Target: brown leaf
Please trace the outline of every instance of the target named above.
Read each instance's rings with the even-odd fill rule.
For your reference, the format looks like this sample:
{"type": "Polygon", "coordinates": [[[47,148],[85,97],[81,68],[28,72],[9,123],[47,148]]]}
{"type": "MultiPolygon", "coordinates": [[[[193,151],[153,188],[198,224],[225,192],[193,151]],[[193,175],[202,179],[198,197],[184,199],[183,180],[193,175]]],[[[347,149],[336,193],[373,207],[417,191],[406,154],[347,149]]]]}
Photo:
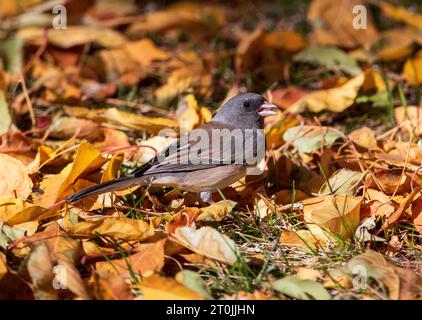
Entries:
{"type": "Polygon", "coordinates": [[[65,218],[65,227],[68,232],[77,236],[87,236],[94,237],[98,234],[107,237],[111,237],[116,240],[134,241],[136,240],[140,241],[148,238],[154,235],[154,229],[152,225],[144,221],[122,217],[107,217],[103,218],[90,219],[89,221],[84,221],[73,224],[65,218]]]}
{"type": "Polygon", "coordinates": [[[142,297],[146,300],[202,300],[201,296],[197,293],[181,284],[172,278],[167,278],[156,275],[152,275],[143,279],[141,284],[139,287],[142,292],[142,297]]]}
{"type": "Polygon", "coordinates": [[[147,276],[155,272],[160,272],[164,265],[164,246],[166,239],[151,243],[141,244],[135,248],[135,253],[124,259],[116,259],[111,261],[97,262],[96,265],[96,270],[101,271],[105,271],[114,274],[118,274],[123,277],[129,277],[131,272],[133,272],[142,276],[147,276]]]}
{"type": "MultiPolygon", "coordinates": [[[[104,47],[111,48],[119,47],[127,42],[126,37],[114,30],[104,27],[100,28],[89,26],[69,26],[65,29],[53,29],[55,28],[48,29],[47,36],[48,42],[61,48],[68,48],[89,43],[94,42],[104,47]]],[[[26,28],[22,28],[17,32],[16,36],[25,42],[40,46],[44,41],[44,37],[45,33],[44,28],[30,27],[26,28]]]]}
{"type": "Polygon", "coordinates": [[[340,237],[344,239],[353,237],[356,229],[360,222],[360,206],[362,199],[361,197],[333,195],[307,199],[303,201],[304,209],[304,219],[309,229],[317,238],[326,240],[335,239],[335,237],[340,237]]]}
{"type": "Polygon", "coordinates": [[[313,0],[308,11],[308,20],[313,26],[313,33],[309,36],[313,42],[322,45],[330,45],[351,48],[376,40],[378,37],[378,32],[371,15],[369,11],[367,14],[366,27],[365,29],[352,28],[355,17],[353,8],[359,5],[364,6],[365,2],[361,0],[340,1],[324,0],[313,0]]]}
{"type": "Polygon", "coordinates": [[[175,120],[157,117],[155,118],[143,116],[128,112],[122,111],[116,108],[98,109],[88,109],[80,107],[66,107],[65,110],[69,115],[76,117],[89,119],[103,123],[108,123],[129,128],[134,130],[147,131],[154,133],[158,133],[160,130],[168,128],[177,128],[178,124],[175,120]]]}
{"type": "Polygon", "coordinates": [[[348,264],[348,269],[355,273],[359,272],[360,276],[364,275],[367,281],[371,278],[375,279],[379,284],[385,286],[391,299],[414,299],[422,294],[422,278],[410,270],[398,267],[388,262],[386,258],[380,253],[367,249],[364,253],[354,257],[348,264]]]}

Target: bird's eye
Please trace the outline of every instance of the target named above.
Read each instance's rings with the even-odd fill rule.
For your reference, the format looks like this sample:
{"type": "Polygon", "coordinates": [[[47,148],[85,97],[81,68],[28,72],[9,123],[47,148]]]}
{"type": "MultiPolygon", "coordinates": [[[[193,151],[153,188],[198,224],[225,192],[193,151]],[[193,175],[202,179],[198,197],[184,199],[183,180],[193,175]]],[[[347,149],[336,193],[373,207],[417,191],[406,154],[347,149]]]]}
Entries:
{"type": "Polygon", "coordinates": [[[243,106],[247,108],[250,107],[250,102],[246,101],[243,103],[243,106]]]}

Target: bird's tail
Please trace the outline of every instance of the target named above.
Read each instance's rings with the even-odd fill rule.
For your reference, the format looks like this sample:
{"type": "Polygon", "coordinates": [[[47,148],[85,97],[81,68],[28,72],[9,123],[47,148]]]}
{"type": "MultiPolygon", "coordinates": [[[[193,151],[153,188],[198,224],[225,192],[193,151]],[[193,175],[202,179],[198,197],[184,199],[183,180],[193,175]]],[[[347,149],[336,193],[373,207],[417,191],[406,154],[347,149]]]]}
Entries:
{"type": "Polygon", "coordinates": [[[89,187],[85,189],[75,193],[72,195],[67,197],[66,202],[72,203],[81,200],[86,197],[93,196],[109,192],[114,191],[125,189],[133,186],[140,183],[139,178],[140,177],[136,177],[129,175],[122,177],[118,179],[107,181],[94,186],[89,187]]]}

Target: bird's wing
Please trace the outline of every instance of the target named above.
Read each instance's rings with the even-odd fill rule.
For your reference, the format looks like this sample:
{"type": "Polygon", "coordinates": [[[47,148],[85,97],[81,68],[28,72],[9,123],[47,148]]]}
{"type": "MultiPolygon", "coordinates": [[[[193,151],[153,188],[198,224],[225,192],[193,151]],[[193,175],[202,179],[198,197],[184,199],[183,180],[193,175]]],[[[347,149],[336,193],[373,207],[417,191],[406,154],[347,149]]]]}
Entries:
{"type": "Polygon", "coordinates": [[[238,144],[232,139],[212,139],[212,129],[227,129],[235,134],[241,134],[241,131],[234,133],[235,128],[217,123],[210,122],[191,132],[186,139],[182,138],[172,144],[147,163],[133,171],[131,174],[136,176],[151,175],[162,173],[187,172],[212,168],[217,166],[235,164],[244,164],[247,155],[255,152],[252,149],[254,144],[238,144]],[[208,141],[201,138],[206,134],[208,137],[208,141]]]}

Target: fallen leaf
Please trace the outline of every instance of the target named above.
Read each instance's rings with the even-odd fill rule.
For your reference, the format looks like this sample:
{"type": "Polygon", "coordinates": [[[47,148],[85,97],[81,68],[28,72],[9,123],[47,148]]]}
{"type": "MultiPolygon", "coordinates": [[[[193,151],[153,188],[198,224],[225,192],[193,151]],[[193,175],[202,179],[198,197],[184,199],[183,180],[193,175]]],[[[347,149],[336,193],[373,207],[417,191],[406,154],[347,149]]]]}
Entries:
{"type": "Polygon", "coordinates": [[[95,122],[91,120],[69,117],[60,116],[53,120],[52,124],[49,128],[50,132],[49,136],[53,138],[66,140],[72,138],[78,131],[78,137],[83,138],[89,138],[93,140],[99,136],[100,130],[100,126],[95,122]]]}
{"type": "Polygon", "coordinates": [[[107,273],[103,274],[100,272],[95,273],[95,295],[97,299],[102,300],[130,300],[134,298],[131,292],[129,285],[126,280],[118,275],[109,274],[107,273]]]}
{"type": "Polygon", "coordinates": [[[25,236],[25,231],[23,230],[14,228],[7,225],[0,221],[0,245],[3,249],[7,249],[8,245],[13,241],[21,238],[25,236]]]}
{"type": "Polygon", "coordinates": [[[197,293],[189,288],[188,288],[174,279],[170,278],[161,277],[157,275],[152,275],[152,276],[143,278],[142,282],[139,286],[142,292],[142,295],[145,300],[200,300],[201,296],[197,293]]]}
{"type": "Polygon", "coordinates": [[[184,208],[172,216],[171,219],[167,222],[166,227],[166,232],[171,233],[169,234],[174,234],[177,228],[184,227],[190,227],[196,220],[200,210],[199,208],[191,207],[193,208],[186,207],[188,208],[184,208]]]}
{"type": "Polygon", "coordinates": [[[361,184],[364,177],[364,173],[343,168],[334,173],[324,185],[324,188],[321,195],[333,194],[344,195],[354,195],[357,189],[361,184]]]}
{"type": "Polygon", "coordinates": [[[403,75],[406,80],[412,85],[415,85],[422,84],[422,50],[421,50],[416,53],[414,57],[412,58],[407,59],[404,65],[403,70],[403,75]]]}
{"type": "Polygon", "coordinates": [[[288,52],[294,53],[299,51],[307,46],[306,40],[298,33],[293,31],[287,30],[277,30],[272,32],[266,33],[263,38],[263,43],[265,47],[274,48],[284,50],[288,52]]]}
{"type": "Polygon", "coordinates": [[[345,196],[339,195],[329,196],[325,196],[303,200],[304,210],[304,219],[311,233],[320,239],[331,240],[336,237],[339,237],[345,239],[353,237],[355,231],[360,221],[360,206],[362,199],[361,197],[345,196]]]}
{"type": "Polygon", "coordinates": [[[321,147],[328,146],[334,143],[337,139],[342,138],[342,135],[335,131],[331,128],[327,127],[315,126],[311,126],[303,125],[290,128],[284,133],[283,137],[284,141],[291,143],[295,147],[297,148],[299,152],[307,153],[311,153],[320,149],[321,147]]]}
{"type": "Polygon", "coordinates": [[[157,118],[143,116],[128,112],[122,111],[116,108],[98,109],[88,109],[80,107],[65,107],[65,111],[71,116],[89,119],[102,123],[108,123],[129,128],[134,130],[147,131],[154,133],[158,133],[160,130],[170,128],[177,128],[178,126],[177,122],[171,119],[156,117],[157,118]]]}
{"type": "Polygon", "coordinates": [[[375,2],[375,4],[379,5],[384,14],[389,17],[397,21],[405,23],[412,27],[418,29],[422,28],[422,15],[414,12],[409,11],[405,8],[401,6],[394,5],[383,1],[379,2],[375,2]]]}
{"type": "Polygon", "coordinates": [[[288,110],[295,113],[299,113],[305,111],[306,109],[312,112],[319,112],[325,110],[336,112],[342,112],[352,105],[356,98],[359,90],[365,79],[364,73],[361,73],[340,86],[335,88],[324,90],[320,90],[312,92],[302,98],[290,106],[288,110]]]}
{"type": "Polygon", "coordinates": [[[2,116],[0,120],[0,134],[2,134],[8,131],[12,123],[12,119],[10,114],[8,105],[4,95],[4,91],[0,90],[0,113],[2,116]]]}
{"type": "Polygon", "coordinates": [[[351,132],[348,136],[348,138],[352,140],[354,144],[362,148],[364,148],[368,150],[377,149],[378,147],[376,138],[374,133],[373,130],[367,127],[362,127],[351,132]]]}
{"type": "Polygon", "coordinates": [[[296,277],[301,280],[307,280],[316,281],[321,278],[322,278],[322,273],[318,270],[312,268],[302,267],[298,269],[296,273],[296,277]]]}
{"type": "Polygon", "coordinates": [[[422,294],[422,278],[410,270],[398,267],[388,262],[386,258],[380,253],[367,249],[365,252],[352,258],[348,263],[348,269],[355,274],[356,274],[366,282],[361,285],[367,285],[370,278],[371,278],[377,281],[379,285],[384,286],[388,292],[388,296],[392,299],[413,299],[422,294]]]}
{"type": "Polygon", "coordinates": [[[420,136],[422,133],[422,108],[415,106],[400,106],[394,109],[394,115],[396,122],[408,132],[408,136],[415,128],[415,134],[420,136]]]}
{"type": "Polygon", "coordinates": [[[317,64],[325,67],[331,70],[336,71],[344,71],[349,74],[353,76],[360,74],[362,71],[356,61],[348,55],[345,52],[334,47],[309,47],[294,56],[294,61],[299,62],[304,62],[312,64],[317,64]]]}
{"type": "MultiPolygon", "coordinates": [[[[103,27],[101,29],[94,26],[69,26],[65,29],[56,29],[52,28],[48,30],[46,34],[49,43],[61,48],[67,49],[76,46],[94,42],[104,47],[111,48],[115,48],[124,45],[127,41],[125,36],[115,30],[103,27]]],[[[27,28],[21,28],[16,34],[16,36],[25,42],[39,46],[43,45],[45,33],[44,28],[29,27],[27,28]]]]}
{"type": "Polygon", "coordinates": [[[327,245],[325,239],[321,239],[308,230],[298,230],[297,232],[291,231],[283,231],[280,235],[279,241],[281,245],[298,246],[307,249],[313,249],[319,247],[323,247],[327,245]]]}
{"type": "Polygon", "coordinates": [[[144,15],[142,19],[132,24],[127,30],[127,34],[139,36],[148,33],[158,33],[181,27],[189,28],[191,30],[196,27],[203,26],[210,21],[215,21],[217,25],[221,25],[224,21],[224,12],[220,7],[195,3],[181,2],[168,7],[167,9],[155,11],[144,15]]]}
{"type": "MultiPolygon", "coordinates": [[[[86,142],[82,142],[77,150],[75,160],[64,168],[59,174],[48,177],[43,180],[40,185],[40,189],[43,190],[43,194],[39,196],[38,204],[43,207],[49,206],[55,203],[63,197],[65,193],[82,175],[91,173],[94,171],[99,169],[106,161],[106,159],[102,157],[98,149],[86,142]]],[[[73,193],[72,189],[69,193],[73,193]]]]}
{"type": "Polygon", "coordinates": [[[69,233],[78,236],[87,236],[94,237],[98,234],[102,236],[109,237],[117,240],[134,241],[138,241],[146,239],[154,235],[154,229],[151,224],[141,220],[132,219],[124,217],[108,217],[104,218],[91,219],[88,221],[84,221],[74,224],[66,219],[64,226],[69,233]]]}
{"type": "Polygon", "coordinates": [[[204,227],[197,229],[190,227],[180,227],[175,230],[173,236],[176,241],[182,245],[199,254],[206,256],[208,258],[214,259],[223,263],[232,264],[237,261],[238,250],[233,240],[229,238],[215,229],[210,227],[204,227]]]}
{"type": "Polygon", "coordinates": [[[15,198],[13,197],[27,198],[32,191],[33,184],[31,179],[28,174],[28,171],[21,161],[15,159],[5,154],[0,154],[0,166],[2,170],[0,174],[0,198],[15,198]]]}
{"type": "Polygon", "coordinates": [[[211,205],[207,207],[203,208],[200,209],[199,214],[196,220],[201,221],[218,221],[216,222],[223,220],[234,208],[237,204],[235,201],[229,200],[222,200],[218,202],[211,205]]]}
{"type": "Polygon", "coordinates": [[[212,297],[205,282],[198,273],[188,270],[183,270],[179,272],[178,272],[175,277],[176,281],[177,281],[198,294],[204,299],[212,299],[212,297]]]}
{"type": "Polygon", "coordinates": [[[0,281],[8,272],[7,261],[5,256],[1,251],[0,253],[0,281]]]}
{"type": "Polygon", "coordinates": [[[314,299],[317,300],[330,300],[331,297],[325,288],[319,283],[315,281],[309,280],[302,280],[294,276],[287,276],[283,278],[275,281],[271,283],[272,287],[276,290],[293,298],[304,300],[314,299]]]}
{"type": "Polygon", "coordinates": [[[348,48],[351,48],[371,42],[378,38],[378,32],[370,12],[365,15],[366,28],[353,28],[354,22],[356,15],[354,8],[365,7],[365,2],[361,0],[351,0],[346,2],[342,1],[322,0],[313,0],[308,10],[308,20],[313,27],[313,31],[309,38],[314,42],[320,45],[331,45],[348,48]]]}
{"type": "Polygon", "coordinates": [[[151,243],[140,244],[134,249],[135,253],[123,259],[115,259],[110,261],[98,262],[96,264],[96,270],[99,271],[106,272],[114,274],[118,274],[123,277],[129,277],[131,272],[133,272],[142,276],[147,276],[156,272],[160,272],[164,265],[164,246],[166,239],[151,243]]]}

